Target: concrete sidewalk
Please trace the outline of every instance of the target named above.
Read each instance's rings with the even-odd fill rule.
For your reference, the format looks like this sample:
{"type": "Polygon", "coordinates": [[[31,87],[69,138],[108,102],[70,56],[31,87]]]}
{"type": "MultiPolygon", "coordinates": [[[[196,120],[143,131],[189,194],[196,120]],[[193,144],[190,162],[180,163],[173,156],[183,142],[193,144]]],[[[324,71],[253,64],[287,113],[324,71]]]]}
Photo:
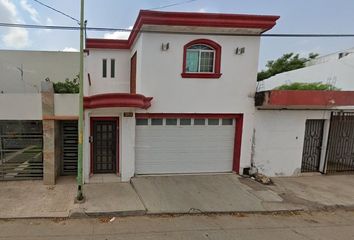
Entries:
{"type": "Polygon", "coordinates": [[[302,210],[301,205],[285,203],[281,197],[273,191],[261,185],[256,189],[250,187],[240,181],[240,177],[234,174],[220,174],[218,175],[206,175],[162,176],[137,177],[132,179],[132,184],[137,191],[147,209],[147,212],[151,214],[172,213],[194,213],[237,212],[258,212],[288,210],[302,210]]]}
{"type": "Polygon", "coordinates": [[[274,178],[275,185],[266,186],[247,178],[243,178],[233,174],[219,174],[215,175],[194,175],[150,176],[133,178],[131,183],[100,183],[83,185],[86,198],[86,202],[82,204],[73,204],[76,193],[76,183],[74,177],[61,177],[56,186],[46,186],[40,181],[30,181],[0,182],[0,218],[27,218],[68,217],[72,214],[82,216],[117,216],[176,213],[212,213],[235,212],[266,212],[304,210],[317,210],[340,207],[354,209],[354,175],[297,177],[291,178],[274,178]]]}

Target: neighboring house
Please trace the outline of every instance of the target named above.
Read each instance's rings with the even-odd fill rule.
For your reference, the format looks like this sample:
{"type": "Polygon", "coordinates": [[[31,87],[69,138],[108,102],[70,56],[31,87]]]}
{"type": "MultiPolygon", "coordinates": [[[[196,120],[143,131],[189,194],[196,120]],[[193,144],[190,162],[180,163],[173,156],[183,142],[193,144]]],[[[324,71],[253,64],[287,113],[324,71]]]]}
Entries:
{"type": "Polygon", "coordinates": [[[276,23],[278,16],[170,12],[140,11],[129,40],[86,39],[87,55],[85,61],[84,103],[85,111],[84,152],[84,170],[85,182],[90,182],[92,176],[102,173],[114,173],[123,181],[129,181],[134,175],[147,174],[234,172],[238,173],[250,165],[251,143],[255,118],[254,97],[260,41],[260,36],[236,36],[240,34],[260,34],[272,28],[276,23]]]}
{"type": "Polygon", "coordinates": [[[79,74],[79,52],[65,52],[43,51],[4,50],[0,50],[0,70],[1,74],[0,79],[0,93],[40,93],[41,82],[47,79],[53,82],[64,81],[67,79],[73,79],[79,74]]]}
{"type": "Polygon", "coordinates": [[[258,82],[257,91],[264,91],[271,90],[282,85],[286,84],[290,84],[296,82],[306,83],[317,82],[327,83],[332,85],[343,90],[353,91],[354,89],[353,79],[354,73],[354,48],[320,57],[315,59],[308,62],[307,66],[303,68],[291,71],[281,73],[269,78],[262,81],[258,82]]]}
{"type": "Polygon", "coordinates": [[[319,57],[309,62],[307,67],[279,74],[258,83],[256,102],[257,107],[254,146],[253,165],[260,171],[270,176],[296,176],[306,172],[336,173],[341,172],[354,172],[354,166],[354,84],[353,80],[354,72],[354,59],[353,48],[348,50],[319,57]],[[304,83],[319,82],[331,84],[343,91],[286,91],[272,90],[277,87],[295,82],[300,82],[304,83]]]}

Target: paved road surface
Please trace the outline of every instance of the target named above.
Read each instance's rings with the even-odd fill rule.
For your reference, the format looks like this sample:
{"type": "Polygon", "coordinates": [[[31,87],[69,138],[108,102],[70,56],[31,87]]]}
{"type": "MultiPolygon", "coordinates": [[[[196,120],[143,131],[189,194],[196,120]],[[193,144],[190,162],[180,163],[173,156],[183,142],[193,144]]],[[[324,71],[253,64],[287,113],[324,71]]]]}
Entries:
{"type": "Polygon", "coordinates": [[[70,239],[76,240],[89,239],[101,239],[106,240],[120,239],[125,240],[148,239],[171,239],[186,240],[190,239],[197,240],[201,239],[205,240],[212,239],[246,239],[273,240],[277,239],[286,240],[298,239],[325,240],[335,240],[354,239],[354,212],[346,211],[331,212],[272,215],[221,215],[199,216],[150,216],[117,218],[110,222],[108,218],[74,219],[67,220],[63,219],[44,219],[4,220],[0,220],[0,240],[7,239],[39,240],[46,239],[53,239],[57,240],[70,239]]]}

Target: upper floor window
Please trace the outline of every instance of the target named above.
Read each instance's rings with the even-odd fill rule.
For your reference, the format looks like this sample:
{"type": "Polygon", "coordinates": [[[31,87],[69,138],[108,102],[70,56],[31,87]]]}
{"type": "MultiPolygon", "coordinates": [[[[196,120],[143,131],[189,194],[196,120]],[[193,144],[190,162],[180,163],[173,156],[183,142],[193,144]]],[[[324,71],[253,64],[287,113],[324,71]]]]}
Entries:
{"type": "Polygon", "coordinates": [[[115,59],[111,59],[111,78],[115,78],[115,59]]]}
{"type": "Polygon", "coordinates": [[[102,77],[105,78],[107,77],[107,59],[103,59],[102,62],[102,77]]]}
{"type": "MultiPolygon", "coordinates": [[[[103,78],[107,78],[108,68],[108,66],[107,59],[102,59],[102,76],[103,78]]],[[[115,78],[115,59],[110,59],[110,76],[111,78],[115,78]]]]}
{"type": "Polygon", "coordinates": [[[210,47],[206,45],[196,44],[198,45],[192,45],[191,47],[187,48],[186,59],[186,67],[185,72],[190,73],[194,73],[198,72],[205,73],[214,73],[215,50],[210,47]]]}
{"type": "Polygon", "coordinates": [[[220,71],[221,53],[221,46],[217,43],[213,41],[206,39],[198,39],[189,43],[184,46],[183,63],[183,70],[182,74],[181,74],[183,78],[219,78],[221,75],[220,71]]]}

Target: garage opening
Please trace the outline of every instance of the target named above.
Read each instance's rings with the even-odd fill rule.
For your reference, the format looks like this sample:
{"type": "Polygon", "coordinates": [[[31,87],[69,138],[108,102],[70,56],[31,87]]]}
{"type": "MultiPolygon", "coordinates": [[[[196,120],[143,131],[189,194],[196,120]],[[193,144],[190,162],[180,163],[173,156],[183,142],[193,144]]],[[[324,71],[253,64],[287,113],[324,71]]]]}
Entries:
{"type": "Polygon", "coordinates": [[[16,180],[39,179],[43,179],[43,144],[42,121],[24,120],[17,120],[9,121],[5,120],[0,122],[0,180],[16,180]]]}
{"type": "Polygon", "coordinates": [[[216,115],[200,115],[182,116],[172,115],[166,116],[163,115],[150,117],[137,116],[136,123],[136,150],[135,154],[136,162],[136,174],[155,174],[186,173],[233,172],[235,148],[235,135],[237,120],[232,116],[221,117],[216,115]]]}

